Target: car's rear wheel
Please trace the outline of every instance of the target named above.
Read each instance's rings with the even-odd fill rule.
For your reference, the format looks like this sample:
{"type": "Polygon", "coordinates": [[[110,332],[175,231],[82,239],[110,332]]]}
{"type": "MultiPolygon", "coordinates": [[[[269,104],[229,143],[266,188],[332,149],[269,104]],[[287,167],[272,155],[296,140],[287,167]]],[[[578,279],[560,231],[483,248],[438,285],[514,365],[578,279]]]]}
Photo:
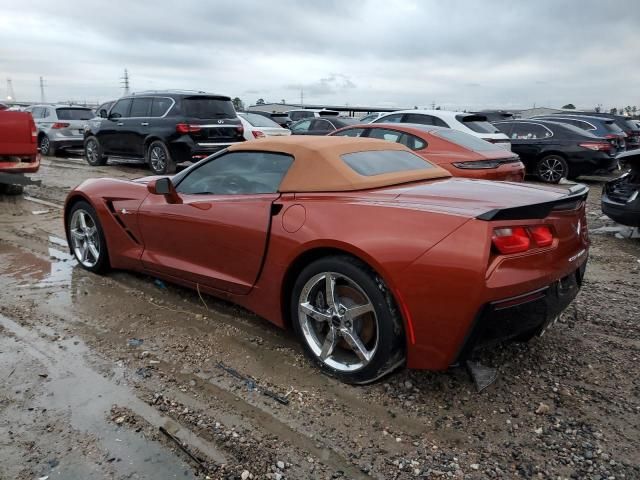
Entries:
{"type": "Polygon", "coordinates": [[[67,218],[68,232],[68,236],[74,255],[81,266],[86,269],[95,273],[101,273],[109,269],[109,262],[107,246],[103,231],[94,208],[88,203],[84,201],[79,201],[69,210],[67,218]]]}
{"type": "Polygon", "coordinates": [[[154,174],[159,175],[173,174],[176,170],[176,165],[172,158],[168,149],[164,143],[160,141],[154,141],[148,146],[147,153],[147,161],[154,174]]]}
{"type": "Polygon", "coordinates": [[[403,336],[402,322],[393,300],[382,279],[363,263],[349,256],[332,256],[317,260],[302,270],[295,283],[291,301],[291,316],[294,329],[301,340],[306,353],[323,371],[348,383],[362,384],[374,381],[404,363],[403,336]]]}
{"type": "Polygon", "coordinates": [[[45,156],[55,156],[56,151],[54,146],[47,135],[42,135],[39,143],[40,153],[45,156]]]}
{"type": "Polygon", "coordinates": [[[91,136],[86,139],[84,144],[85,150],[85,158],[88,163],[93,166],[104,166],[107,162],[107,157],[103,156],[103,151],[99,141],[95,136],[91,136]]]}
{"type": "Polygon", "coordinates": [[[536,173],[539,179],[544,182],[557,184],[562,178],[567,178],[569,173],[568,165],[565,159],[558,155],[548,155],[539,160],[536,166],[536,173]]]}

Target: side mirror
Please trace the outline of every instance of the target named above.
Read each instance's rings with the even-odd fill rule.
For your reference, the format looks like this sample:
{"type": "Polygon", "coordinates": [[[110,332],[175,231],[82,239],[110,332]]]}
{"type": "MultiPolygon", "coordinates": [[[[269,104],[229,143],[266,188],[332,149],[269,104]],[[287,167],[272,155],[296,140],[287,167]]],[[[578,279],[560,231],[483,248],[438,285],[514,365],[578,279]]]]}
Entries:
{"type": "Polygon", "coordinates": [[[163,177],[157,179],[151,180],[147,185],[147,189],[151,194],[156,195],[164,195],[168,203],[183,203],[179,196],[174,186],[169,177],[163,177]]]}
{"type": "Polygon", "coordinates": [[[106,118],[108,117],[107,110],[105,109],[100,109],[99,112],[99,116],[102,118],[106,118]]]}

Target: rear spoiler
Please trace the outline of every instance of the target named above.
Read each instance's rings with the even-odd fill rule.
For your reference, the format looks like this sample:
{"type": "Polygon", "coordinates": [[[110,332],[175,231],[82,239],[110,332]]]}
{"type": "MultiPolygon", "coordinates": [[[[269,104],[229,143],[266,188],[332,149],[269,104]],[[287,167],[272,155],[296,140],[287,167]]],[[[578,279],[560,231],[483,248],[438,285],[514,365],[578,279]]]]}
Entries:
{"type": "Polygon", "coordinates": [[[588,195],[588,189],[585,185],[577,184],[571,187],[567,195],[556,200],[540,203],[500,209],[494,209],[484,213],[475,218],[486,221],[509,220],[542,219],[546,218],[552,211],[567,210],[574,210],[578,208],[581,202],[585,201],[588,195]]]}

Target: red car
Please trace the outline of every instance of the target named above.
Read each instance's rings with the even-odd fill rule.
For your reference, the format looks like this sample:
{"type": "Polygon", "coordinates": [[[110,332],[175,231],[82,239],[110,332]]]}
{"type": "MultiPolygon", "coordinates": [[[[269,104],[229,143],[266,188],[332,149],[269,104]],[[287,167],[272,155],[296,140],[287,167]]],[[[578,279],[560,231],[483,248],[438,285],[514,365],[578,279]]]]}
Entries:
{"type": "Polygon", "coordinates": [[[0,190],[6,193],[18,193],[22,191],[22,185],[32,183],[22,174],[35,172],[39,169],[40,157],[37,147],[37,130],[33,119],[30,113],[14,111],[0,110],[0,190]]]}
{"type": "Polygon", "coordinates": [[[578,292],[586,265],[588,245],[585,211],[586,187],[580,186],[569,192],[548,187],[456,179],[402,145],[378,140],[338,137],[293,137],[271,138],[236,144],[170,177],[148,177],[130,181],[103,178],[86,181],[69,193],[65,207],[65,228],[71,250],[85,269],[101,273],[109,267],[139,271],[238,303],[282,327],[294,329],[308,354],[323,370],[349,383],[367,383],[404,364],[416,369],[445,369],[468,358],[474,349],[497,340],[530,339],[558,317],[578,292]]]}
{"type": "Polygon", "coordinates": [[[525,175],[525,167],[517,155],[484,140],[454,129],[428,125],[387,123],[378,123],[351,126],[332,132],[331,135],[356,137],[375,138],[403,144],[427,160],[449,171],[453,176],[480,179],[522,182],[525,175]]]}

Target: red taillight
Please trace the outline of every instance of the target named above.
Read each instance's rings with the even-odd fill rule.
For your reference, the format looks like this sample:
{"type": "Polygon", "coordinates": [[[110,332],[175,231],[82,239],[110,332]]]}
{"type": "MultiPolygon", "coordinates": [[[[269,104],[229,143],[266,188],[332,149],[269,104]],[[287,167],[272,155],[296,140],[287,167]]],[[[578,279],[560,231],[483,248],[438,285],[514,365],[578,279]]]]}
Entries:
{"type": "Polygon", "coordinates": [[[610,143],[606,142],[587,142],[583,143],[580,143],[579,146],[592,150],[597,151],[609,151],[612,149],[612,145],[610,143]]]}
{"type": "Polygon", "coordinates": [[[193,125],[184,123],[180,123],[176,125],[176,131],[179,133],[183,134],[196,133],[201,131],[202,129],[200,125],[193,125]]]}
{"type": "Polygon", "coordinates": [[[541,225],[543,226],[535,226],[529,228],[531,235],[537,246],[542,247],[550,246],[553,242],[553,235],[550,228],[547,226],[541,225]]]}
{"type": "Polygon", "coordinates": [[[553,241],[553,233],[550,227],[545,225],[536,225],[538,226],[516,227],[503,227],[494,229],[492,240],[494,247],[502,254],[511,254],[524,252],[533,247],[547,247],[552,245],[553,241]]]}
{"type": "Polygon", "coordinates": [[[69,127],[71,125],[68,123],[61,122],[57,122],[53,124],[51,128],[54,129],[61,129],[69,127]]]}
{"type": "Polygon", "coordinates": [[[31,143],[36,144],[37,142],[37,137],[38,133],[37,130],[33,129],[31,135],[31,143]]]}
{"type": "Polygon", "coordinates": [[[259,138],[264,138],[267,136],[261,131],[257,130],[253,130],[252,133],[254,137],[254,138],[258,139],[259,138]]]}
{"type": "Polygon", "coordinates": [[[523,252],[529,249],[530,243],[530,239],[524,227],[514,227],[510,228],[495,228],[492,240],[495,247],[500,253],[507,254],[523,252]]]}

